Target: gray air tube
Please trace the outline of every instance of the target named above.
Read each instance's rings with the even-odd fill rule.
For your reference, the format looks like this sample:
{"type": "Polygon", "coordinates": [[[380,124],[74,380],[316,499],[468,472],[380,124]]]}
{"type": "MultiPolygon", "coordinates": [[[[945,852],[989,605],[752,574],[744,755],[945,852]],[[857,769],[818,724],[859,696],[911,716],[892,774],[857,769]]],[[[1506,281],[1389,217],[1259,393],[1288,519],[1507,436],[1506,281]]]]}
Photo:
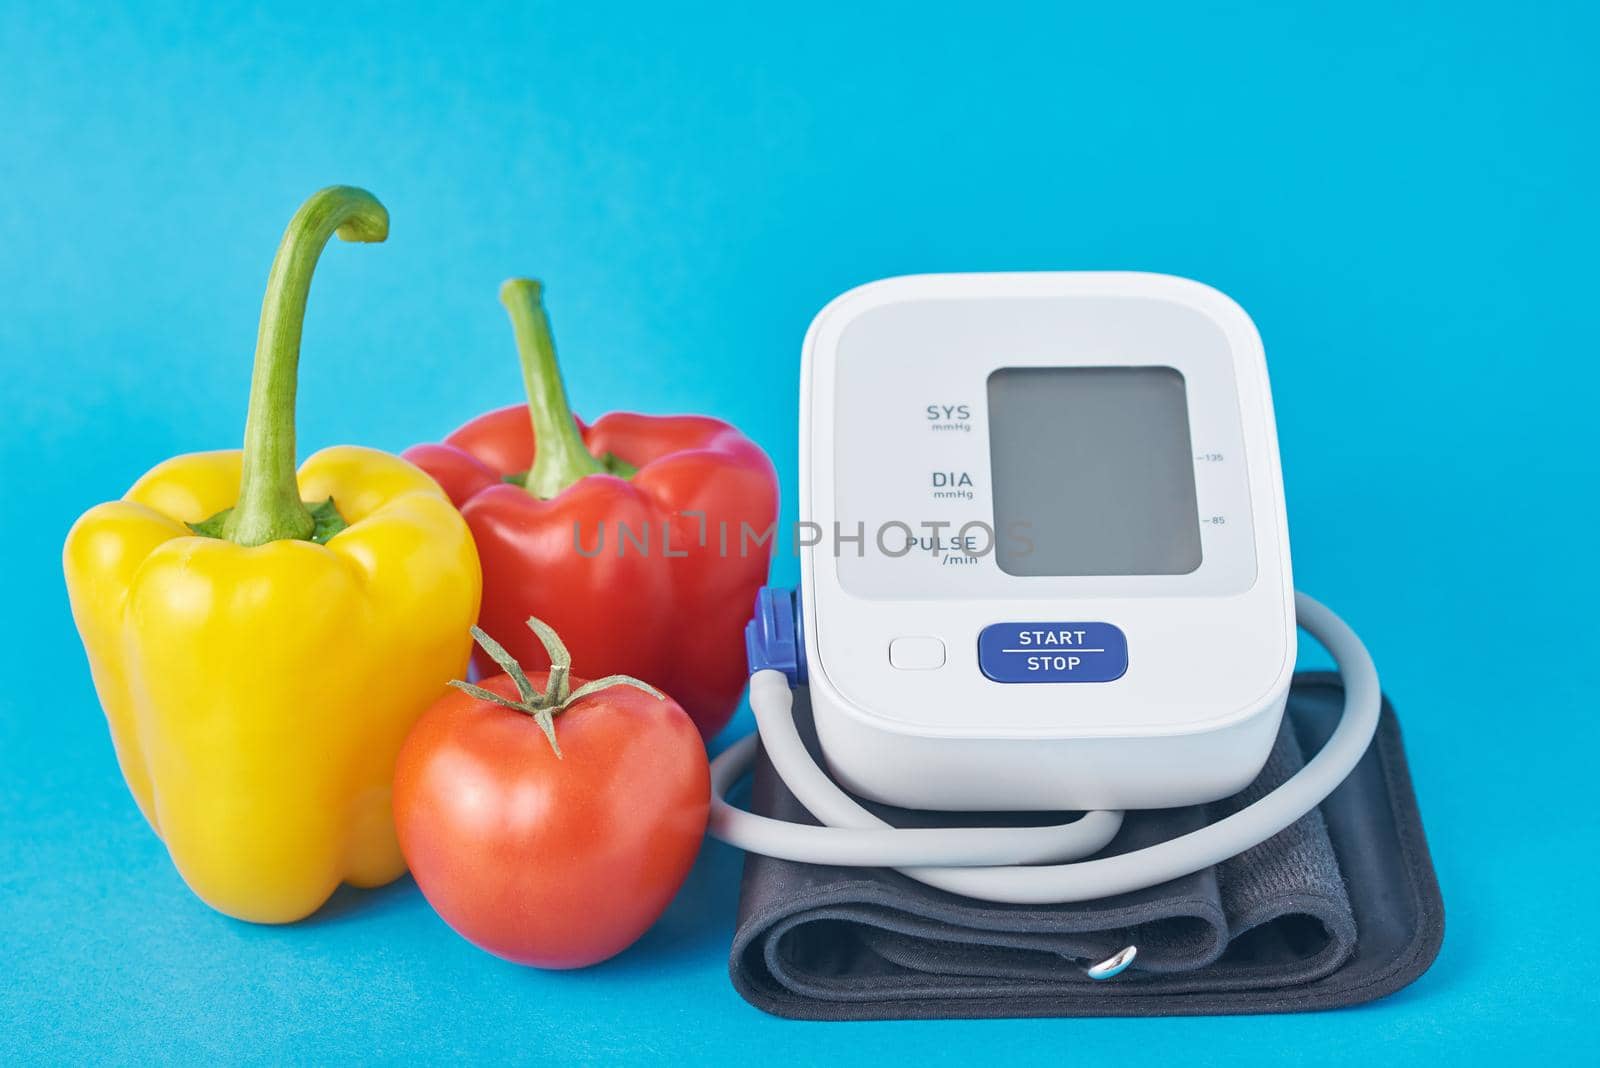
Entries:
{"type": "Polygon", "coordinates": [[[1340,722],[1322,749],[1295,775],[1266,796],[1209,826],[1149,847],[1110,857],[1082,861],[1109,843],[1122,823],[1121,812],[1093,811],[1070,823],[1045,827],[999,828],[896,829],[873,815],[840,789],[815,763],[800,738],[792,717],[792,695],[786,677],[779,670],[759,670],[750,677],[750,699],[761,741],[779,775],[801,804],[825,826],[798,825],[759,816],[728,804],[725,793],[749,769],[757,747],[755,734],[742,739],[712,761],[711,835],[739,848],[793,861],[846,866],[892,867],[928,885],[969,897],[1002,903],[1044,904],[1086,901],[1156,885],[1211,866],[1265,841],[1309,812],[1343,782],[1369,747],[1379,719],[1381,692],[1374,662],[1355,633],[1332,612],[1306,594],[1296,592],[1297,623],[1329,649],[1342,676],[1346,700],[1340,722]]]}

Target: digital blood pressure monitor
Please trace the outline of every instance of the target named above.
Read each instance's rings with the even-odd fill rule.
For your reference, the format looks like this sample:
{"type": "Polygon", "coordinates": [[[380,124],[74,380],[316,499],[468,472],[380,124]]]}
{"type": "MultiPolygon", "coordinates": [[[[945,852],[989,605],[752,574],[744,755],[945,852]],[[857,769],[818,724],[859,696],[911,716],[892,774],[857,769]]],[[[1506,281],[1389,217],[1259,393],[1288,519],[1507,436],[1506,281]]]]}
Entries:
{"type": "Polygon", "coordinates": [[[841,295],[815,317],[803,348],[800,469],[802,627],[812,709],[822,756],[835,779],[857,795],[910,808],[956,810],[1064,810],[1166,807],[1210,801],[1237,792],[1257,775],[1278,731],[1295,660],[1295,608],[1276,434],[1262,343],[1240,306],[1210,287],[1167,275],[1096,273],[919,275],[876,282],[841,295]]]}
{"type": "MultiPolygon", "coordinates": [[[[1248,316],[1217,290],[1169,276],[1125,272],[916,276],[878,282],[849,291],[822,310],[807,333],[802,356],[799,589],[763,588],[745,633],[756,733],[734,741],[711,762],[710,834],[738,847],[802,863],[891,868],[939,890],[990,901],[1035,905],[1094,900],[1159,884],[1238,856],[1295,823],[1341,785],[1369,748],[1383,704],[1376,666],[1358,636],[1325,605],[1292,589],[1281,474],[1262,344],[1248,316]],[[1167,840],[1107,855],[1128,808],[1181,807],[1235,794],[1255,779],[1277,738],[1291,680],[1297,625],[1325,645],[1338,668],[1345,701],[1337,726],[1299,771],[1213,822],[1167,840]],[[734,806],[727,795],[760,754],[816,824],[788,822],[734,806]],[[1063,821],[1046,825],[936,826],[939,810],[1061,810],[1063,821]],[[806,685],[825,773],[797,725],[795,691],[806,685]],[[860,803],[862,796],[926,813],[896,822],[860,803]]],[[[1090,979],[1108,979],[1131,966],[1137,945],[1085,968],[1090,979]]]]}

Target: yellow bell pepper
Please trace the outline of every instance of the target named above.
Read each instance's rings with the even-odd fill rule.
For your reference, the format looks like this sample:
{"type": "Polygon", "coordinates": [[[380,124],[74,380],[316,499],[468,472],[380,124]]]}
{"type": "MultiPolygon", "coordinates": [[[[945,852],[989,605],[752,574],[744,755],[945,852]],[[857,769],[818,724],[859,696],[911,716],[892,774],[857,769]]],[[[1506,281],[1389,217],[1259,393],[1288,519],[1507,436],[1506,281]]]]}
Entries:
{"type": "Polygon", "coordinates": [[[311,197],[291,221],[272,268],[262,315],[243,450],[194,454],[170,459],[142,477],[122,500],[94,507],[73,526],[65,544],[64,565],[71,604],[124,776],[142,812],[166,845],[180,874],[199,897],[225,914],[257,922],[291,922],[314,912],[343,881],[366,888],[390,882],[406,870],[394,831],[390,797],[395,757],[412,723],[465,668],[482,589],[471,532],[435,482],[407,461],[375,450],[344,446],[325,449],[294,469],[294,401],[301,326],[312,271],[323,247],[335,232],[349,241],[383,241],[388,213],[364,191],[335,186],[311,197]]]}

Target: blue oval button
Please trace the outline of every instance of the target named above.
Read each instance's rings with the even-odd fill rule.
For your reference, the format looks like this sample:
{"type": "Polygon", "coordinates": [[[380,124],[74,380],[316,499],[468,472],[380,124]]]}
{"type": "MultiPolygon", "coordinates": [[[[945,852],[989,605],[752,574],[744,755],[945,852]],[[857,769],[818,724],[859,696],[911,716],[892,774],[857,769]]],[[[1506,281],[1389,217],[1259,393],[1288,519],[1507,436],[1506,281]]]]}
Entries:
{"type": "Polygon", "coordinates": [[[983,674],[994,681],[1006,683],[1107,682],[1120,678],[1128,668],[1127,638],[1117,626],[1103,622],[1008,622],[992,624],[982,629],[978,641],[979,663],[983,674]]]}

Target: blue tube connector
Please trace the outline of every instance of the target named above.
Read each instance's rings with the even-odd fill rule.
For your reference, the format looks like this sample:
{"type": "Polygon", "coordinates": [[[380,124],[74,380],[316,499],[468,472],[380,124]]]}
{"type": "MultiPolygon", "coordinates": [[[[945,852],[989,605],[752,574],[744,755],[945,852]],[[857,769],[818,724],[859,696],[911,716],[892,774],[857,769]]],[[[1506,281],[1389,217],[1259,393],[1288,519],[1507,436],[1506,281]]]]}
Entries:
{"type": "Polygon", "coordinates": [[[798,592],[796,588],[764,586],[757,593],[753,617],[745,628],[745,640],[749,670],[753,675],[757,670],[769,669],[781,671],[788,679],[791,687],[805,685],[807,677],[801,608],[798,592]]]}

